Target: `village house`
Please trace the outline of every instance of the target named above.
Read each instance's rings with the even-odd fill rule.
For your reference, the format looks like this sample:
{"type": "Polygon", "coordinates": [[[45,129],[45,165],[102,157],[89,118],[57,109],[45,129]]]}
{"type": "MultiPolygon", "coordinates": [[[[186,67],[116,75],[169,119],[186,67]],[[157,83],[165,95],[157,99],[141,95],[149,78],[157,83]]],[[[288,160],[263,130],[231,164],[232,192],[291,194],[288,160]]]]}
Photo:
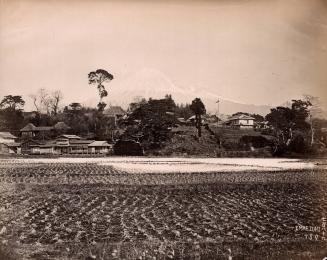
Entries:
{"type": "Polygon", "coordinates": [[[22,149],[22,153],[24,153],[23,151],[30,151],[27,153],[30,154],[56,154],[55,149],[55,145],[53,141],[41,141],[39,142],[30,143],[29,146],[29,150],[28,149],[24,150],[22,149]]]}
{"type": "Polygon", "coordinates": [[[38,127],[31,123],[28,124],[20,130],[21,136],[23,138],[35,138],[35,137],[43,139],[47,137],[50,137],[55,135],[59,133],[64,133],[66,132],[71,128],[68,126],[63,122],[59,122],[52,126],[38,126],[38,127]]]}
{"type": "Polygon", "coordinates": [[[82,138],[76,135],[61,135],[55,139],[55,148],[56,146],[55,152],[58,154],[67,154],[71,153],[72,150],[71,143],[74,140],[79,140],[82,138]]]}
{"type": "Polygon", "coordinates": [[[11,143],[16,142],[14,141],[18,138],[17,137],[13,135],[9,132],[0,132],[0,143],[11,143]]]}
{"type": "Polygon", "coordinates": [[[68,149],[69,149],[68,153],[71,154],[87,154],[89,153],[89,149],[88,145],[95,141],[94,140],[90,140],[80,139],[78,140],[71,140],[69,141],[69,145],[68,149]]]}
{"type": "Polygon", "coordinates": [[[31,140],[32,139],[24,141],[20,144],[21,152],[23,154],[32,154],[37,151],[37,148],[35,149],[34,147],[38,147],[36,146],[43,144],[44,142],[42,143],[41,141],[31,140]]]}
{"type": "Polygon", "coordinates": [[[254,118],[250,116],[243,114],[239,114],[229,118],[225,123],[226,126],[230,126],[231,128],[242,129],[253,129],[254,127],[254,118]]]}
{"type": "MultiPolygon", "coordinates": [[[[17,137],[8,132],[0,132],[0,153],[3,154],[13,153],[17,153],[17,148],[18,148],[20,144],[18,143],[16,143],[17,137]]],[[[18,151],[19,153],[19,150],[18,151]]]]}
{"type": "Polygon", "coordinates": [[[112,152],[112,150],[113,146],[105,141],[95,141],[89,144],[88,145],[88,153],[91,154],[107,154],[112,152]]]}
{"type": "Polygon", "coordinates": [[[26,126],[21,129],[20,128],[21,137],[24,138],[31,138],[35,137],[39,135],[43,135],[46,133],[50,132],[52,129],[52,127],[36,127],[34,124],[30,123],[26,125],[26,126]]]}
{"type": "MultiPolygon", "coordinates": [[[[106,141],[84,140],[86,139],[70,139],[67,153],[70,154],[108,154],[110,153],[112,149],[112,145],[108,144],[108,142],[106,141]]],[[[64,153],[66,152],[61,152],[64,153]]]]}
{"type": "Polygon", "coordinates": [[[46,140],[48,141],[40,140],[30,140],[26,141],[21,144],[21,150],[23,154],[51,154],[55,155],[70,154],[109,154],[112,150],[112,145],[108,144],[107,141],[99,141],[82,139],[82,138],[76,135],[62,135],[54,140],[46,140]]]}

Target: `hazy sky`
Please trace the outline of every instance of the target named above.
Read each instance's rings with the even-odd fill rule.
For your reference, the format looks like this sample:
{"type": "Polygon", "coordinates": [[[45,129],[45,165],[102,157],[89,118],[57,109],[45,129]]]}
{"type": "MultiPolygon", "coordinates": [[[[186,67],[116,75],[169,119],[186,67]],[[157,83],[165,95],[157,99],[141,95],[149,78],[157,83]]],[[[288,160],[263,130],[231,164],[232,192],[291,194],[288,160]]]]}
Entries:
{"type": "MultiPolygon", "coordinates": [[[[327,0],[262,0],[180,1],[95,1],[6,0],[0,0],[0,96],[11,94],[22,94],[29,103],[26,107],[32,107],[28,95],[40,88],[61,89],[64,94],[66,102],[97,99],[96,89],[88,86],[87,73],[100,67],[109,71],[116,77],[109,85],[113,90],[119,83],[139,71],[159,71],[179,88],[206,90],[226,98],[246,103],[269,104],[275,105],[304,94],[310,94],[320,97],[327,108],[327,7],[327,0]]],[[[132,84],[124,87],[133,88],[132,84]]]]}

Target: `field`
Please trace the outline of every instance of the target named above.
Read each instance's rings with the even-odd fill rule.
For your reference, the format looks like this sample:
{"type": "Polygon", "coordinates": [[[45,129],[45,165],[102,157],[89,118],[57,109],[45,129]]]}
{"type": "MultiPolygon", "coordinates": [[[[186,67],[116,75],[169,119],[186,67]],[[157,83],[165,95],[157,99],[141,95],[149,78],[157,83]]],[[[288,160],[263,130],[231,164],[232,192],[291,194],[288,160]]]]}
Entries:
{"type": "Polygon", "coordinates": [[[327,183],[326,160],[311,162],[283,159],[236,159],[124,158],[113,157],[109,158],[10,159],[0,159],[0,258],[7,259],[292,259],[321,259],[327,255],[326,235],[324,231],[327,214],[327,183]]]}

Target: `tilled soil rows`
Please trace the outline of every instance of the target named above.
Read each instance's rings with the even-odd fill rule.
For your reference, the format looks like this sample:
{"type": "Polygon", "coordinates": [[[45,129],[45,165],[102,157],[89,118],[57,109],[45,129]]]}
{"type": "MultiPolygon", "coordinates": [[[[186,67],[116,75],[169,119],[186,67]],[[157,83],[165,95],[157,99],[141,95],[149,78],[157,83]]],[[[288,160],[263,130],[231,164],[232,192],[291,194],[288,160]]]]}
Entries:
{"type": "MultiPolygon", "coordinates": [[[[113,167],[87,163],[66,164],[62,163],[12,164],[0,164],[0,238],[4,247],[11,247],[23,257],[33,259],[52,259],[77,258],[110,259],[115,258],[138,259],[188,259],[223,258],[237,256],[243,258],[251,258],[250,252],[254,250],[253,245],[271,246],[292,244],[294,251],[309,255],[313,247],[320,254],[326,254],[324,250],[326,242],[322,227],[324,219],[327,215],[327,192],[326,172],[319,170],[310,170],[266,173],[262,172],[225,173],[209,172],[204,173],[140,174],[133,174],[117,170],[113,167]],[[314,243],[312,247],[306,248],[300,245],[314,243]]],[[[267,250],[258,252],[265,257],[267,250]]]]}

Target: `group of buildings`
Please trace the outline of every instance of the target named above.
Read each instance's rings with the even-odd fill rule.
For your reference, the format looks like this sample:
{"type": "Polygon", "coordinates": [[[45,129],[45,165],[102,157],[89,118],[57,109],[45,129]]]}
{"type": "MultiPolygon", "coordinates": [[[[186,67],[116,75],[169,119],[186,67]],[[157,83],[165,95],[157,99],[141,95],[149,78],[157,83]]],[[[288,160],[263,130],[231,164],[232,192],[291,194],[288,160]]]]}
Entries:
{"type": "MultiPolygon", "coordinates": [[[[8,132],[0,132],[0,153],[5,154],[51,154],[55,155],[70,154],[110,154],[113,150],[113,145],[108,143],[107,141],[91,140],[74,135],[68,134],[70,127],[63,122],[59,122],[52,126],[36,126],[31,123],[29,123],[20,130],[19,137],[17,137],[8,132]]],[[[240,129],[252,129],[257,127],[258,122],[255,122],[255,118],[248,115],[240,113],[222,121],[216,115],[203,117],[204,123],[208,123],[220,125],[222,127],[226,127],[240,129]]],[[[105,112],[108,118],[113,118],[116,126],[116,120],[123,117],[126,113],[121,107],[113,106],[108,109],[105,112]]],[[[179,118],[181,124],[191,124],[194,119],[194,116],[187,119],[179,118]]]]}
{"type": "MultiPolygon", "coordinates": [[[[30,122],[22,128],[17,136],[12,135],[10,132],[0,132],[0,154],[27,154],[32,155],[51,154],[55,155],[72,154],[91,154],[102,155],[111,154],[113,151],[113,145],[104,140],[95,140],[83,138],[77,135],[67,134],[71,128],[63,122],[59,122],[52,126],[36,126],[30,122]]],[[[108,120],[110,120],[113,125],[117,125],[116,121],[124,115],[125,111],[119,106],[112,106],[103,112],[108,120]]]]}
{"type": "MultiPolygon", "coordinates": [[[[15,136],[8,132],[0,132],[0,154],[29,154],[31,155],[46,154],[60,155],[65,154],[103,154],[101,155],[111,154],[113,150],[113,145],[103,140],[92,140],[75,135],[67,134],[71,128],[63,122],[59,122],[52,126],[36,126],[30,122],[20,130],[19,137],[15,136]]],[[[108,121],[109,119],[113,125],[117,125],[116,121],[124,115],[125,111],[119,106],[112,106],[103,112],[108,121]]]]}
{"type": "MultiPolygon", "coordinates": [[[[215,115],[208,115],[202,118],[203,124],[215,124],[221,127],[236,129],[246,129],[263,128],[267,128],[267,122],[263,121],[261,122],[257,122],[254,117],[250,116],[249,115],[240,113],[236,115],[229,117],[224,120],[220,119],[215,115]]],[[[179,122],[187,124],[189,122],[191,125],[195,119],[195,116],[191,116],[189,119],[185,120],[183,118],[179,118],[179,122]]]]}
{"type": "Polygon", "coordinates": [[[59,135],[54,138],[49,140],[33,139],[33,137],[42,137],[46,135],[48,136],[56,128],[52,127],[36,127],[30,123],[20,130],[21,134],[21,139],[8,132],[0,132],[0,153],[5,154],[27,154],[32,155],[51,154],[55,155],[70,154],[101,154],[103,155],[112,153],[112,144],[110,144],[106,141],[90,140],[84,139],[76,135],[63,134],[59,135]]]}

